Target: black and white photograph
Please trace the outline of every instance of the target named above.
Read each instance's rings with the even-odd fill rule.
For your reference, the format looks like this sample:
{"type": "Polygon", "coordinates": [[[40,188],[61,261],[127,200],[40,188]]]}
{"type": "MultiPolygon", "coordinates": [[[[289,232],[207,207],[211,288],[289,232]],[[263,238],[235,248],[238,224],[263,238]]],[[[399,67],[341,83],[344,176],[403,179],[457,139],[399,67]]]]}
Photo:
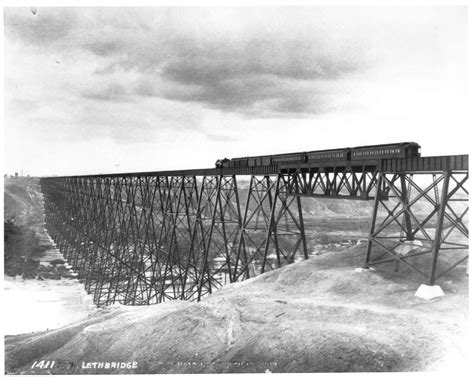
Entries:
{"type": "Polygon", "coordinates": [[[472,145],[472,104],[469,97],[469,49],[470,7],[465,3],[408,2],[371,4],[329,2],[190,4],[136,2],[7,3],[3,7],[3,247],[1,373],[11,375],[180,374],[429,372],[439,375],[468,375],[472,368],[469,305],[469,156],[472,145]]]}

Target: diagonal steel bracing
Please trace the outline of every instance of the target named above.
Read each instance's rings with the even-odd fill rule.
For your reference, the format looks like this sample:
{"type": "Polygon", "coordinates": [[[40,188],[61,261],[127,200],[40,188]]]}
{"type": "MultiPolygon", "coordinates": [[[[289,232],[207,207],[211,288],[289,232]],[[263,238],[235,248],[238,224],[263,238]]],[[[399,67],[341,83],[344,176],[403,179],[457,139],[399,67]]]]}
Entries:
{"type": "Polygon", "coordinates": [[[97,305],[106,305],[118,302],[129,305],[147,305],[174,299],[199,300],[225,284],[245,279],[292,262],[298,253],[307,258],[307,254],[301,205],[299,198],[287,196],[285,177],[278,175],[251,176],[250,181],[237,183],[236,175],[193,176],[125,176],[68,177],[57,179],[45,179],[41,180],[45,201],[46,222],[48,231],[84,283],[87,291],[92,294],[97,305]]]}
{"type": "Polygon", "coordinates": [[[410,271],[420,275],[431,285],[438,279],[464,263],[468,257],[468,199],[467,182],[468,178],[467,165],[461,165],[462,169],[456,170],[449,169],[452,164],[452,158],[439,158],[439,164],[429,158],[415,164],[419,170],[393,172],[380,170],[380,166],[373,165],[351,166],[323,166],[315,167],[307,166],[284,169],[284,177],[288,196],[297,198],[304,197],[366,200],[374,199],[374,210],[370,226],[365,266],[380,269],[389,264],[393,265],[392,272],[405,274],[410,271]]]}
{"type": "Polygon", "coordinates": [[[366,267],[392,264],[396,273],[400,267],[413,271],[425,277],[432,286],[437,280],[467,260],[468,256],[468,236],[467,217],[468,209],[467,172],[444,171],[426,174],[380,173],[376,190],[373,217],[370,229],[366,260],[366,267]]]}

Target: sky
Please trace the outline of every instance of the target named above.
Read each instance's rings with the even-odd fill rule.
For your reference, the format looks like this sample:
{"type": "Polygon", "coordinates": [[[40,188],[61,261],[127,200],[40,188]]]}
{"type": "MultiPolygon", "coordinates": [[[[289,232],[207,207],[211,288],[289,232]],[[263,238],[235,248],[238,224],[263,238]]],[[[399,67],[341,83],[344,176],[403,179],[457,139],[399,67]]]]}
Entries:
{"type": "Polygon", "coordinates": [[[5,173],[21,172],[37,176],[111,173],[212,167],[217,158],[305,151],[405,141],[418,141],[423,156],[469,153],[468,79],[468,14],[466,6],[357,6],[307,6],[303,7],[224,7],[20,8],[4,8],[4,101],[5,173]]]}

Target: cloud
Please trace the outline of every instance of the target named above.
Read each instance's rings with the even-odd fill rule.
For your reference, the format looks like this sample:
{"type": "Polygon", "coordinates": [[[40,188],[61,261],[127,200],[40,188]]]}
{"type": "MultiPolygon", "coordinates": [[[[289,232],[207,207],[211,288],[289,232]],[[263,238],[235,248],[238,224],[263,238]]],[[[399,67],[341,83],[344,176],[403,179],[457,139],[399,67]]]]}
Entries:
{"type": "Polygon", "coordinates": [[[92,61],[97,65],[89,83],[78,92],[80,97],[101,102],[139,101],[144,98],[159,98],[182,103],[195,103],[205,108],[255,117],[311,116],[331,109],[322,90],[331,98],[337,87],[330,85],[368,69],[370,64],[364,51],[349,37],[337,40],[314,26],[303,32],[297,22],[304,18],[301,13],[287,19],[279,12],[274,24],[261,24],[259,16],[244,10],[221,11],[162,8],[152,9],[148,12],[142,9],[100,8],[66,9],[39,8],[36,17],[26,8],[17,8],[6,11],[6,22],[10,36],[32,46],[40,46],[56,54],[58,50],[92,61]],[[113,84],[107,79],[113,77],[113,84]],[[131,75],[135,82],[128,80],[131,75]]]}
{"type": "Polygon", "coordinates": [[[246,117],[268,117],[309,116],[330,110],[328,101],[325,97],[332,91],[331,84],[320,80],[313,80],[309,82],[302,82],[270,75],[261,75],[255,74],[206,82],[202,84],[165,81],[152,79],[140,82],[136,87],[134,93],[138,96],[150,98],[163,98],[173,101],[195,103],[208,108],[226,112],[237,113],[246,117]]]}
{"type": "Polygon", "coordinates": [[[27,8],[6,8],[4,15],[6,36],[23,41],[32,46],[50,45],[67,37],[73,30],[77,30],[78,15],[73,9],[63,8],[40,8],[35,15],[27,8]]]}
{"type": "Polygon", "coordinates": [[[100,101],[117,102],[124,102],[133,101],[133,99],[123,85],[112,83],[114,84],[108,84],[104,87],[99,88],[89,89],[81,93],[81,97],[88,99],[100,101]]]}
{"type": "Polygon", "coordinates": [[[273,38],[267,37],[262,38],[253,36],[249,39],[235,42],[225,40],[200,42],[190,39],[182,39],[174,43],[174,59],[167,60],[163,65],[163,76],[174,81],[206,85],[211,82],[250,76],[271,76],[296,80],[335,79],[348,73],[364,68],[361,60],[349,60],[343,55],[339,55],[337,49],[331,54],[332,46],[324,46],[318,39],[302,40],[287,38],[283,40],[276,34],[273,38]]]}
{"type": "Polygon", "coordinates": [[[85,49],[90,51],[97,56],[104,57],[112,55],[123,49],[124,45],[121,41],[115,40],[111,41],[105,40],[106,41],[101,40],[97,40],[90,43],[86,43],[81,46],[85,49]]]}
{"type": "Polygon", "coordinates": [[[237,141],[237,138],[231,136],[220,134],[214,134],[206,133],[206,135],[207,139],[213,142],[233,142],[237,141]]]}
{"type": "Polygon", "coordinates": [[[184,102],[196,102],[208,108],[245,114],[254,114],[254,108],[276,115],[289,113],[314,114],[323,111],[320,82],[325,82],[324,86],[327,90],[331,90],[329,83],[338,81],[350,75],[367,69],[367,65],[362,57],[355,59],[350,51],[344,56],[339,56],[321,48],[320,43],[309,41],[260,39],[253,37],[233,44],[228,41],[200,41],[181,38],[175,41],[169,50],[156,48],[149,52],[117,61],[113,64],[127,70],[134,69],[143,74],[143,80],[135,89],[135,95],[148,97],[153,96],[184,102]],[[156,51],[163,51],[159,55],[156,51]]]}
{"type": "Polygon", "coordinates": [[[39,105],[33,101],[26,99],[16,99],[14,98],[9,101],[5,109],[8,114],[13,114],[11,115],[20,114],[25,114],[32,113],[38,110],[39,109],[39,105]]]}

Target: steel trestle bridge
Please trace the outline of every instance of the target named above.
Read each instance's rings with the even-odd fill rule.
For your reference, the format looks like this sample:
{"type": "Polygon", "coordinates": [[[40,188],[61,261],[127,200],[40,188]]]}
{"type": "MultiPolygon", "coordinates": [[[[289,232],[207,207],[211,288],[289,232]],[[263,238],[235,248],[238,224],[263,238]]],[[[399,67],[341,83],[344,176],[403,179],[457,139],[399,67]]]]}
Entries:
{"type": "Polygon", "coordinates": [[[118,302],[128,305],[147,305],[173,299],[198,300],[225,284],[246,279],[293,262],[299,258],[309,259],[302,202],[306,197],[363,200],[372,200],[374,204],[368,237],[365,267],[390,268],[394,271],[411,271],[419,275],[421,281],[433,285],[440,277],[464,264],[468,255],[468,155],[458,155],[337,162],[318,162],[246,167],[227,167],[207,169],[41,178],[41,185],[45,200],[46,225],[48,232],[67,260],[77,272],[98,306],[118,302]]]}

